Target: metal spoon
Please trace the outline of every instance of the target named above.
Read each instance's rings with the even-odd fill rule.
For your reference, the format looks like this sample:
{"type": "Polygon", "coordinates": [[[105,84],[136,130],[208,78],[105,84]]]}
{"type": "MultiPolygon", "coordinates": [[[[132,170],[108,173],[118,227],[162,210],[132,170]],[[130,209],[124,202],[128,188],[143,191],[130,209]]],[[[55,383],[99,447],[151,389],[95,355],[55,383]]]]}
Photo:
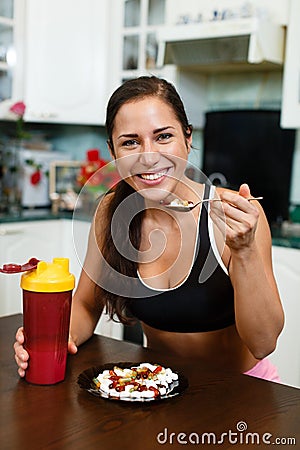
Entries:
{"type": "MultiPolygon", "coordinates": [[[[203,199],[194,204],[184,205],[174,205],[170,204],[164,205],[165,207],[174,211],[184,212],[188,212],[192,210],[197,206],[200,204],[207,202],[218,201],[223,201],[220,199],[212,199],[206,198],[208,199],[203,199]]],[[[259,200],[263,199],[263,197],[261,196],[259,197],[251,197],[247,199],[248,201],[259,200]]]]}

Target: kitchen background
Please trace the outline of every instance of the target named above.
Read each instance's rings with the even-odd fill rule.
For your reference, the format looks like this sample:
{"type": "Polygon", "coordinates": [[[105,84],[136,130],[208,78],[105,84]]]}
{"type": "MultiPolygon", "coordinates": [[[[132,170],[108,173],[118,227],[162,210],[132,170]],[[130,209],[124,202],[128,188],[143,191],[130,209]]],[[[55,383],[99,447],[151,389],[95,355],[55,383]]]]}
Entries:
{"type": "MultiPolygon", "coordinates": [[[[206,111],[263,109],[280,111],[284,101],[284,79],[287,60],[284,56],[284,40],[290,12],[290,2],[285,0],[268,0],[176,1],[176,8],[173,0],[116,0],[112,2],[89,0],[76,0],[74,9],[73,1],[45,0],[3,0],[0,12],[0,98],[0,119],[12,118],[9,109],[13,101],[23,100],[26,106],[25,117],[26,129],[35,140],[41,137],[46,140],[53,151],[65,153],[68,160],[84,160],[88,149],[99,148],[104,159],[110,159],[106,144],[106,135],[104,127],[105,107],[108,96],[122,80],[144,73],[156,73],[174,82],[185,102],[190,120],[194,127],[194,150],[191,156],[191,162],[201,169],[203,165],[203,132],[206,111]],[[192,65],[190,61],[173,63],[167,53],[163,55],[162,42],[167,39],[167,45],[171,45],[175,35],[177,40],[186,39],[189,47],[191,42],[184,35],[186,30],[198,27],[197,35],[205,42],[205,27],[209,26],[209,37],[223,36],[223,44],[217,51],[227,55],[227,60],[217,64],[219,55],[213,59],[192,65]],[[242,38],[229,43],[226,39],[231,34],[232,24],[240,24],[242,33],[249,34],[249,54],[236,58],[242,38]],[[249,64],[254,45],[257,45],[258,63],[249,64]],[[277,29],[269,37],[265,31],[269,25],[277,29]],[[261,23],[256,31],[255,19],[261,23]],[[282,32],[282,38],[276,36],[277,31],[282,32]],[[229,45],[234,49],[228,52],[229,45]]],[[[297,130],[290,183],[289,201],[292,208],[300,203],[300,143],[298,127],[292,123],[284,126],[297,130]]],[[[0,137],[13,136],[13,124],[1,119],[0,126],[0,137]]],[[[204,53],[204,48],[199,46],[198,53],[204,53]]],[[[300,115],[299,109],[291,116],[300,115]]],[[[177,53],[171,47],[170,53],[177,53]]]]}
{"type": "MultiPolygon", "coordinates": [[[[36,173],[35,154],[50,151],[52,160],[84,161],[90,149],[99,149],[101,159],[109,160],[104,123],[106,104],[110,94],[122,81],[138,75],[153,73],[171,80],[182,95],[190,121],[194,126],[194,149],[191,155],[191,164],[202,170],[205,153],[205,129],[207,113],[234,111],[269,111],[278,113],[280,123],[275,124],[276,134],[280,128],[289,135],[290,149],[280,146],[279,169],[272,170],[275,180],[274,188],[287,183],[289,217],[277,217],[272,228],[274,268],[286,310],[286,328],[280,339],[280,347],[271,357],[280,366],[283,382],[300,387],[300,338],[299,334],[300,248],[300,81],[300,5],[298,0],[16,0],[0,0],[0,151],[2,165],[7,150],[19,152],[18,146],[31,152],[32,163],[29,174],[37,184],[30,186],[31,201],[26,205],[39,206],[34,190],[42,185],[36,173]],[[15,141],[20,121],[9,109],[21,100],[25,106],[23,130],[26,139],[15,141]],[[283,180],[280,165],[291,175],[283,180]]],[[[62,253],[70,258],[72,271],[78,279],[84,254],[89,224],[81,220],[69,220],[71,216],[62,211],[57,215],[41,215],[39,208],[12,209],[7,211],[4,207],[0,213],[1,264],[8,262],[23,262],[33,255],[48,260],[62,253]],[[71,237],[77,245],[75,249],[71,237]]],[[[13,277],[0,277],[1,294],[0,315],[21,312],[21,300],[18,279],[13,277]]],[[[103,319],[96,331],[118,338],[124,337],[123,329],[117,324],[108,324],[103,319]]],[[[262,148],[256,148],[252,157],[268,154],[269,162],[273,163],[272,143],[262,148]]],[[[228,145],[224,151],[230,157],[233,146],[228,145]]],[[[238,125],[234,124],[229,131],[236,135],[238,125]]],[[[249,136],[257,134],[258,128],[253,126],[249,136]]],[[[44,181],[49,182],[48,174],[43,173],[44,181]]],[[[262,190],[256,195],[266,195],[262,190]]]]}

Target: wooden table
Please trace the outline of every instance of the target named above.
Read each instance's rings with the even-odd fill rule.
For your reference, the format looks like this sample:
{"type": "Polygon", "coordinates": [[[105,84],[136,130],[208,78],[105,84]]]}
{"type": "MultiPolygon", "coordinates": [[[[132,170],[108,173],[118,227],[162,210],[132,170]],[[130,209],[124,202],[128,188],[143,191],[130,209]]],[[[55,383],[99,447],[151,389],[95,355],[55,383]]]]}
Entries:
{"type": "Polygon", "coordinates": [[[280,448],[300,448],[300,390],[282,385],[257,379],[244,375],[224,374],[200,361],[196,363],[153,352],[131,343],[95,336],[80,348],[77,355],[69,356],[66,380],[54,386],[36,386],[19,379],[12,349],[15,331],[22,323],[22,315],[0,318],[1,349],[0,353],[1,363],[1,426],[0,449],[5,450],[42,450],[46,449],[73,450],[106,449],[152,450],[158,448],[171,448],[176,449],[193,446],[193,448],[263,448],[269,443],[281,443],[280,448]],[[107,400],[95,397],[80,388],[77,383],[77,377],[84,370],[94,365],[119,361],[156,361],[180,371],[188,377],[189,387],[183,394],[172,399],[146,403],[132,403],[107,400]]]}

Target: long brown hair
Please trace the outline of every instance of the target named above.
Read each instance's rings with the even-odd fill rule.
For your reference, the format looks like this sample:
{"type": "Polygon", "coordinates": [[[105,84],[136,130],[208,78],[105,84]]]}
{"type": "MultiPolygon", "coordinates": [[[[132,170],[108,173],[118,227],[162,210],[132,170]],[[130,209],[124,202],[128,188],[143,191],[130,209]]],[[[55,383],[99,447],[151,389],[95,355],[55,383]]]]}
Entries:
{"type": "MultiPolygon", "coordinates": [[[[100,229],[102,246],[102,255],[107,263],[106,267],[111,268],[118,273],[133,279],[137,277],[138,262],[136,256],[140,247],[142,222],[144,215],[144,200],[126,181],[121,180],[114,189],[107,208],[106,223],[103,231],[103,222],[100,229]],[[132,211],[128,213],[132,219],[129,225],[126,220],[118,220],[116,225],[117,229],[113,233],[118,235],[118,243],[122,242],[123,251],[116,248],[111,228],[113,218],[116,208],[130,195],[132,211]],[[127,258],[124,254],[133,256],[127,258]]],[[[165,80],[154,76],[142,76],[125,82],[113,93],[108,103],[106,117],[106,127],[108,138],[108,144],[114,157],[115,153],[112,138],[116,116],[121,106],[127,103],[148,97],[155,97],[159,98],[172,108],[177,119],[181,124],[184,135],[186,139],[192,134],[192,127],[188,122],[187,116],[181,99],[174,86],[165,80]]],[[[130,303],[130,298],[114,293],[102,286],[106,284],[100,281],[98,289],[99,298],[104,305],[111,319],[117,318],[124,324],[132,322],[125,307],[130,303]]],[[[103,273],[103,278],[108,279],[111,275],[107,269],[103,273]]],[[[97,233],[97,223],[95,223],[97,233]]]]}

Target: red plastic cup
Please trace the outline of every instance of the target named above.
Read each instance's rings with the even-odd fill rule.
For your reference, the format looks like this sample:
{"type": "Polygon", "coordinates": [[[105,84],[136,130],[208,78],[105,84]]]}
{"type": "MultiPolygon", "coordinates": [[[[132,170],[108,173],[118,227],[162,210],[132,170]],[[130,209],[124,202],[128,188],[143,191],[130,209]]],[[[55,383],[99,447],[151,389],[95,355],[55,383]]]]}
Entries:
{"type": "Polygon", "coordinates": [[[54,258],[53,263],[39,262],[36,271],[27,272],[22,276],[21,283],[23,290],[23,304],[24,346],[29,354],[28,368],[25,373],[25,380],[34,384],[46,385],[53,384],[63,381],[65,377],[70,317],[72,297],[72,292],[75,282],[74,276],[69,273],[68,269],[69,261],[65,258],[54,258]]]}
{"type": "Polygon", "coordinates": [[[69,330],[70,315],[72,295],[72,291],[53,293],[40,293],[23,290],[23,304],[25,344],[24,345],[29,354],[29,363],[25,375],[26,381],[36,384],[54,384],[64,380],[65,376],[69,330]]]}

